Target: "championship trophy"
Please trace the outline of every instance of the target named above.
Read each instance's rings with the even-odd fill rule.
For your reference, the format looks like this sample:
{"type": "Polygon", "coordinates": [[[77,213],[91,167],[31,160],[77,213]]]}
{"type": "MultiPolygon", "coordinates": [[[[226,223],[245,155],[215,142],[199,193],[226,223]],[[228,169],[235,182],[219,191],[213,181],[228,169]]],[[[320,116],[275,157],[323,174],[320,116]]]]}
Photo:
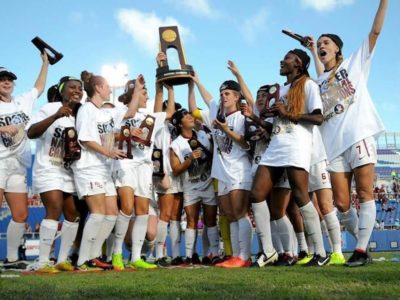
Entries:
{"type": "Polygon", "coordinates": [[[49,62],[52,66],[53,65],[63,58],[63,54],[57,51],[37,36],[33,39],[32,38],[32,43],[39,49],[42,54],[45,52],[47,53],[49,62]]]}
{"type": "Polygon", "coordinates": [[[307,36],[305,37],[288,30],[282,30],[282,34],[283,33],[296,40],[299,41],[301,45],[305,47],[309,47],[311,45],[311,41],[310,40],[307,36]]]}
{"type": "Polygon", "coordinates": [[[224,123],[225,123],[226,119],[225,113],[224,110],[223,103],[221,100],[219,107],[216,118],[219,122],[224,123]]]}
{"type": "Polygon", "coordinates": [[[198,159],[197,159],[200,164],[208,161],[211,156],[211,152],[203,145],[199,142],[197,138],[197,134],[193,131],[192,137],[188,140],[189,145],[192,151],[196,150],[196,149],[200,148],[202,152],[202,156],[198,159]]]}
{"type": "Polygon", "coordinates": [[[136,142],[140,144],[142,144],[146,146],[150,146],[151,145],[151,141],[152,133],[154,129],[155,121],[155,117],[151,116],[152,115],[147,115],[139,127],[142,131],[142,133],[139,137],[135,136],[132,136],[132,139],[136,142]]]}
{"type": "Polygon", "coordinates": [[[279,100],[279,91],[280,87],[277,83],[273,85],[271,85],[266,87],[267,92],[267,96],[266,98],[264,107],[262,111],[260,111],[260,117],[262,118],[266,118],[276,116],[277,114],[276,112],[274,113],[270,111],[271,107],[279,100]]]}
{"type": "Polygon", "coordinates": [[[163,178],[165,175],[163,168],[163,157],[162,150],[154,147],[153,150],[152,156],[153,168],[153,176],[163,178]]]}
{"type": "Polygon", "coordinates": [[[246,141],[257,141],[262,138],[263,131],[252,118],[248,117],[246,117],[244,127],[245,125],[245,130],[244,137],[246,141]]]}
{"type": "Polygon", "coordinates": [[[78,138],[76,129],[73,127],[66,127],[64,130],[64,151],[64,161],[72,161],[79,160],[81,156],[81,148],[78,142],[78,138]]]}
{"type": "Polygon", "coordinates": [[[132,138],[129,126],[122,126],[121,129],[119,137],[119,140],[118,149],[122,150],[124,142],[126,142],[127,146],[127,150],[126,157],[127,159],[131,159],[133,158],[132,151],[132,147],[131,140],[132,138]]]}
{"type": "Polygon", "coordinates": [[[156,76],[157,82],[164,82],[167,84],[172,86],[175,85],[187,84],[190,80],[190,75],[194,75],[194,71],[192,66],[187,64],[184,53],[183,46],[181,42],[179,32],[177,26],[169,26],[165,27],[159,27],[160,43],[160,51],[167,55],[167,51],[170,47],[176,49],[178,54],[180,63],[181,69],[170,69],[167,60],[161,61],[159,66],[156,71],[156,76]]]}

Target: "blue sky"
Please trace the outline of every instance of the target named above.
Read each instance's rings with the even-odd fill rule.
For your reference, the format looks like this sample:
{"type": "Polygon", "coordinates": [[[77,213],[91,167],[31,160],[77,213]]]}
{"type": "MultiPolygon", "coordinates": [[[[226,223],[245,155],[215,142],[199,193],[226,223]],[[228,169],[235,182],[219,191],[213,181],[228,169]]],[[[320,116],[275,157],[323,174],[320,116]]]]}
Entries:
{"type": "MultiPolygon", "coordinates": [[[[18,77],[15,95],[32,87],[40,67],[41,62],[38,52],[30,42],[36,34],[65,55],[57,65],[50,66],[47,88],[64,75],[78,76],[85,69],[101,75],[103,65],[114,66],[125,64],[130,78],[142,72],[146,79],[150,97],[154,97],[155,58],[158,48],[158,26],[178,25],[183,39],[187,60],[199,74],[206,88],[218,97],[218,89],[222,81],[233,78],[227,67],[227,60],[232,59],[238,66],[254,94],[260,85],[285,81],[279,74],[279,62],[287,51],[301,45],[280,33],[282,29],[290,29],[301,34],[310,34],[316,37],[326,32],[339,34],[344,42],[343,54],[347,56],[357,49],[370,30],[379,0],[255,0],[251,1],[171,0],[148,1],[118,0],[111,1],[99,0],[76,1],[54,0],[40,0],[34,1],[15,0],[3,2],[0,17],[3,26],[0,53],[0,66],[9,67],[18,77]]],[[[399,24],[400,1],[391,0],[383,31],[378,42],[369,80],[371,95],[388,131],[400,131],[400,95],[397,90],[400,85],[400,47],[399,24]]],[[[176,87],[177,101],[186,103],[186,86],[176,87]]],[[[43,95],[37,103],[38,108],[47,101],[43,95]]],[[[203,103],[198,95],[198,104],[203,103]]],[[[316,76],[313,67],[311,75],[316,76]]]]}

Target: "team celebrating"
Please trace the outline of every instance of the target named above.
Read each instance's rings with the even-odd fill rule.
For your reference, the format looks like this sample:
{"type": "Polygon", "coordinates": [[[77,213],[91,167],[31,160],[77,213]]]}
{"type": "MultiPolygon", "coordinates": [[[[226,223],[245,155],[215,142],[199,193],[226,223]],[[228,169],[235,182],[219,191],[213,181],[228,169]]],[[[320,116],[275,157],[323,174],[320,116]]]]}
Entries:
{"type": "MultiPolygon", "coordinates": [[[[297,49],[289,50],[281,60],[279,74],[285,78],[282,84],[264,85],[258,88],[255,99],[234,61],[228,61],[228,68],[236,80],[226,80],[220,85],[219,97],[215,97],[204,87],[197,73],[191,75],[188,87],[187,110],[175,101],[173,85],[156,82],[154,107],[147,107],[148,96],[144,76],[126,82],[125,91],[118,99],[123,105],[115,107],[109,101],[111,90],[106,78],[83,71],[80,78],[65,76],[48,89],[48,102],[33,115],[34,102],[45,90],[49,61],[46,51],[41,54],[42,66],[34,87],[23,95],[12,96],[17,75],[0,66],[0,208],[4,197],[13,216],[7,228],[7,255],[2,268],[50,273],[79,270],[83,271],[141,269],[199,264],[227,268],[304,265],[320,267],[330,265],[362,266],[372,261],[366,249],[375,223],[376,211],[373,192],[374,168],[377,158],[375,139],[384,129],[366,86],[377,40],[383,26],[389,0],[381,0],[370,32],[359,48],[347,58],[342,56],[343,40],[336,34],[321,34],[316,41],[309,35],[305,46],[312,56],[318,78],[311,79],[308,71],[311,59],[305,50],[297,49]],[[46,211],[40,226],[39,258],[31,265],[19,259],[18,253],[28,216],[26,169],[31,166],[30,140],[36,140],[36,151],[33,166],[33,191],[40,196],[46,211]],[[347,262],[342,252],[341,225],[356,239],[356,247],[347,262]],[[180,254],[181,220],[184,213],[187,223],[184,234],[185,255],[180,254]],[[200,216],[203,220],[201,261],[196,249],[200,216]],[[360,201],[359,213],[351,204],[351,192],[353,181],[360,201]],[[258,254],[252,259],[253,222],[258,240],[258,254]],[[195,88],[199,93],[208,109],[200,110],[196,104],[195,88]],[[61,241],[57,258],[53,257],[54,242],[59,236],[61,241]],[[164,248],[169,233],[172,258],[168,258],[164,248]],[[145,261],[148,253],[155,253],[155,262],[145,261]],[[324,246],[323,237],[325,233],[330,245],[329,252],[324,246]],[[123,245],[130,251],[130,257],[123,257],[123,245]],[[223,256],[220,249],[220,238],[223,243],[223,256]]],[[[160,51],[156,59],[159,66],[168,58],[160,51]]]]}

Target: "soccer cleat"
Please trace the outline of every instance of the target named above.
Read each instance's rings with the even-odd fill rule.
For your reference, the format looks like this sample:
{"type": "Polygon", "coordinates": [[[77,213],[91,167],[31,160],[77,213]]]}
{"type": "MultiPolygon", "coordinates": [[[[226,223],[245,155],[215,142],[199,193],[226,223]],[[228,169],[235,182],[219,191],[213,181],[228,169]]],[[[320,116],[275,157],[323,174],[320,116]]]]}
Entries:
{"type": "Polygon", "coordinates": [[[313,258],[306,264],[305,264],[302,266],[308,267],[317,266],[321,267],[329,264],[330,256],[323,257],[318,254],[314,254],[313,258]]]}
{"type": "Polygon", "coordinates": [[[158,259],[155,261],[155,264],[159,267],[168,267],[169,265],[168,260],[167,262],[167,257],[163,257],[158,259]]]}
{"type": "Polygon", "coordinates": [[[75,269],[75,268],[72,264],[71,262],[67,261],[62,261],[64,262],[60,262],[55,265],[55,268],[60,271],[74,271],[75,269]]]}
{"type": "Polygon", "coordinates": [[[171,265],[174,266],[178,266],[183,264],[183,260],[182,257],[178,256],[174,258],[171,261],[171,265]]]}
{"type": "Polygon", "coordinates": [[[57,273],[61,272],[54,267],[54,263],[51,261],[36,261],[30,265],[26,268],[27,271],[31,271],[41,273],[57,273]]]}
{"type": "Polygon", "coordinates": [[[299,258],[296,264],[299,265],[304,265],[308,263],[313,257],[315,255],[311,254],[308,254],[304,251],[300,252],[299,254],[299,258]],[[303,252],[304,252],[304,253],[301,253],[303,252]],[[304,254],[305,253],[305,257],[304,254]]]}
{"type": "Polygon", "coordinates": [[[91,262],[92,261],[88,261],[83,264],[77,267],[78,272],[79,271],[88,272],[96,272],[103,271],[103,269],[99,267],[93,266],[91,262]]]}
{"type": "Polygon", "coordinates": [[[211,258],[207,256],[203,256],[201,262],[203,265],[211,265],[212,263],[211,259],[209,259],[211,258]]]}
{"type": "Polygon", "coordinates": [[[278,259],[278,254],[275,250],[273,253],[269,253],[265,254],[266,253],[260,253],[260,255],[257,255],[256,258],[255,262],[250,266],[253,267],[258,267],[258,268],[275,263],[278,259]]]}
{"type": "Polygon", "coordinates": [[[294,257],[286,253],[283,253],[283,254],[279,256],[277,260],[274,262],[274,266],[290,266],[294,265],[297,261],[294,257]]]}
{"type": "Polygon", "coordinates": [[[346,262],[345,258],[343,254],[338,252],[333,252],[330,256],[330,260],[329,264],[332,265],[344,265],[346,262]]]}
{"type": "Polygon", "coordinates": [[[153,269],[157,268],[157,265],[146,262],[143,259],[139,259],[137,260],[128,264],[130,268],[141,269],[153,269]]]}
{"type": "Polygon", "coordinates": [[[119,271],[123,271],[125,269],[123,261],[122,253],[118,253],[116,254],[112,254],[112,265],[113,269],[119,271]]]}
{"type": "Polygon", "coordinates": [[[239,257],[232,257],[232,258],[226,261],[216,265],[216,266],[226,268],[240,268],[249,267],[251,264],[251,260],[244,260],[239,257]]]}
{"type": "Polygon", "coordinates": [[[351,267],[356,267],[365,265],[369,263],[372,263],[372,259],[371,258],[368,254],[367,252],[363,252],[362,250],[356,249],[348,260],[346,264],[346,266],[351,267]]]}
{"type": "Polygon", "coordinates": [[[218,256],[214,256],[211,260],[211,265],[215,265],[214,266],[224,261],[223,260],[222,258],[218,256]]]}
{"type": "Polygon", "coordinates": [[[6,269],[21,270],[25,270],[28,266],[28,265],[25,261],[19,260],[11,262],[6,259],[3,262],[3,268],[6,269]]]}
{"type": "Polygon", "coordinates": [[[192,258],[191,257],[192,264],[201,264],[201,262],[198,254],[197,253],[193,253],[192,258]]]}
{"type": "Polygon", "coordinates": [[[187,257],[183,259],[183,265],[187,265],[189,266],[193,265],[193,258],[187,257]]]}
{"type": "Polygon", "coordinates": [[[57,269],[56,269],[54,265],[52,265],[48,264],[50,265],[45,265],[37,269],[36,272],[41,273],[58,273],[61,271],[57,269]]]}
{"type": "Polygon", "coordinates": [[[92,267],[98,267],[104,270],[109,270],[113,269],[113,267],[112,265],[105,262],[99,258],[94,258],[89,261],[92,267]]]}

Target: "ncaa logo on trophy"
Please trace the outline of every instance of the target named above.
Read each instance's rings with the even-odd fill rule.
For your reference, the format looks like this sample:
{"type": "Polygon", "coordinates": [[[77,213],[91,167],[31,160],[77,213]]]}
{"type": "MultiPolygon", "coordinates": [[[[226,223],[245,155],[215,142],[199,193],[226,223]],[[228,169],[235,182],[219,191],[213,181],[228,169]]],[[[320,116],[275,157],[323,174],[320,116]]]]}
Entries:
{"type": "Polygon", "coordinates": [[[182,44],[177,26],[169,26],[165,27],[159,27],[160,45],[160,51],[166,54],[168,49],[173,47],[177,51],[181,68],[182,69],[170,69],[168,65],[168,60],[162,61],[156,71],[156,76],[157,82],[164,82],[167,84],[172,86],[175,85],[187,84],[190,80],[190,75],[194,75],[194,71],[192,66],[187,64],[186,61],[182,44]]]}

